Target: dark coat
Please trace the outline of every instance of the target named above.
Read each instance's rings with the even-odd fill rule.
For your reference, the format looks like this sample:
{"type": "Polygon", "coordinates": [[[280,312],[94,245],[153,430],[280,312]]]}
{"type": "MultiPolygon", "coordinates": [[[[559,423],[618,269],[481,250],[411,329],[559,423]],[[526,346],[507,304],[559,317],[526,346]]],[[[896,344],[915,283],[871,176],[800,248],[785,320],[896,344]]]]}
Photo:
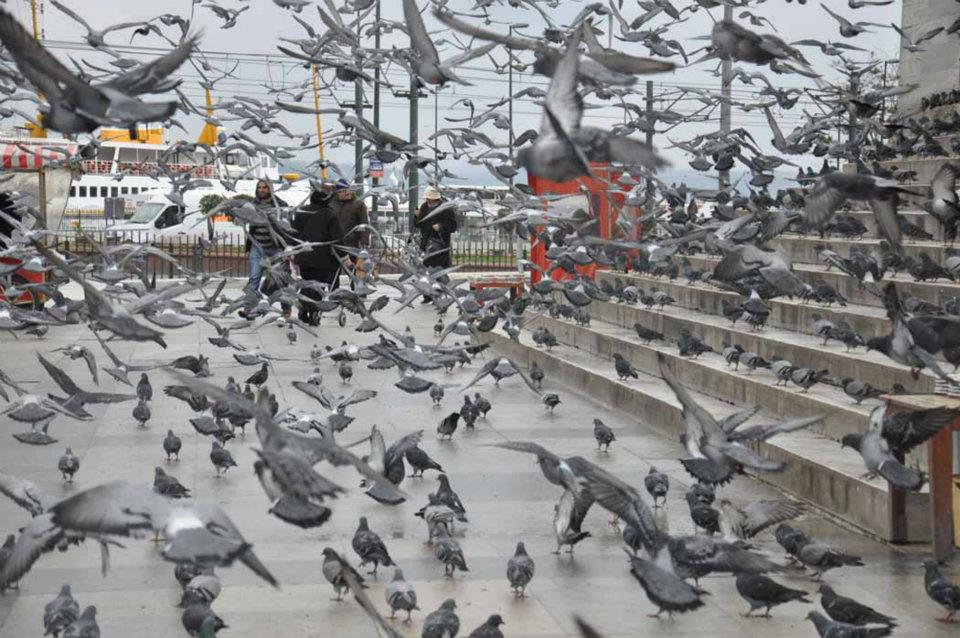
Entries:
{"type": "MultiPolygon", "coordinates": [[[[415,219],[415,223],[420,233],[420,249],[425,252],[441,245],[449,248],[451,244],[451,234],[457,230],[458,226],[453,209],[447,210],[423,222],[419,221],[429,214],[432,209],[425,201],[419,208],[415,219]],[[433,228],[436,223],[441,227],[438,231],[433,228]]],[[[449,267],[452,263],[452,257],[451,250],[432,256],[424,262],[427,267],[449,267]]]]}
{"type": "MultiPolygon", "coordinates": [[[[308,242],[339,241],[342,235],[337,216],[328,204],[308,204],[296,212],[292,224],[300,241],[308,242]]],[[[339,264],[333,252],[332,246],[320,246],[296,255],[295,261],[299,267],[321,271],[332,275],[338,269],[339,264]]]]}
{"type": "MultiPolygon", "coordinates": [[[[337,216],[343,235],[345,235],[358,225],[369,223],[367,209],[363,201],[355,197],[352,199],[344,201],[334,199],[331,205],[337,216]]],[[[357,232],[351,234],[347,237],[343,237],[343,244],[348,246],[359,247],[363,233],[357,232]]]]}

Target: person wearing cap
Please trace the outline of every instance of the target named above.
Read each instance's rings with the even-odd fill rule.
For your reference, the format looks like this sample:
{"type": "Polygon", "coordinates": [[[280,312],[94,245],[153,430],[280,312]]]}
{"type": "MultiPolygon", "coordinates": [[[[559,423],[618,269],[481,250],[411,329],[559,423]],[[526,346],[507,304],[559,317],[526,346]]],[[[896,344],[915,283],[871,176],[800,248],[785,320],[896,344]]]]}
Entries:
{"type": "Polygon", "coordinates": [[[335,199],[332,203],[332,207],[338,219],[339,226],[343,234],[341,244],[356,248],[362,245],[365,233],[361,231],[352,232],[357,226],[369,223],[367,209],[363,201],[357,198],[351,184],[342,178],[334,186],[335,199]]]}
{"type": "Polygon", "coordinates": [[[426,254],[432,255],[424,261],[425,266],[445,268],[452,265],[451,242],[451,234],[457,230],[457,222],[452,208],[431,217],[427,218],[444,201],[439,190],[431,185],[424,190],[425,202],[418,208],[415,218],[415,223],[420,233],[420,248],[426,254]]]}
{"type": "MultiPolygon", "coordinates": [[[[331,206],[333,199],[332,192],[314,190],[310,196],[309,203],[298,210],[293,219],[292,225],[297,234],[297,238],[304,242],[318,242],[339,241],[342,235],[337,216],[331,206]]],[[[328,285],[333,289],[338,278],[339,264],[330,245],[314,247],[310,250],[299,253],[294,257],[302,279],[328,285]]],[[[312,325],[318,325],[318,309],[314,302],[300,302],[299,319],[312,325]]],[[[301,294],[315,301],[322,300],[322,294],[317,290],[310,288],[304,288],[301,294]]]]}

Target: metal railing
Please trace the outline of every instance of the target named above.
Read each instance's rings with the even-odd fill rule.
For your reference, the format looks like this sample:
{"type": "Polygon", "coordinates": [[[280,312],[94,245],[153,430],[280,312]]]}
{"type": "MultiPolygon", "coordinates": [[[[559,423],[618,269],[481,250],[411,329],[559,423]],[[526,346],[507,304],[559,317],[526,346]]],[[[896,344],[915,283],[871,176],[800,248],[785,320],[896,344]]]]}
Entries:
{"type": "MultiPolygon", "coordinates": [[[[249,265],[244,232],[240,231],[218,235],[212,244],[204,247],[197,236],[167,236],[149,231],[115,231],[107,229],[90,231],[62,230],[58,233],[57,250],[79,256],[99,255],[95,242],[103,247],[129,243],[149,245],[158,248],[177,260],[181,265],[195,272],[219,273],[227,277],[248,277],[249,265]]],[[[460,236],[454,235],[452,239],[453,264],[461,266],[461,272],[500,271],[516,271],[515,243],[512,238],[501,235],[460,236]]],[[[150,253],[138,258],[145,269],[147,278],[179,278],[185,275],[174,264],[150,253]]],[[[404,235],[392,235],[385,237],[388,243],[388,255],[401,251],[409,238],[404,235]]],[[[397,271],[384,261],[380,271],[385,274],[397,271]]],[[[524,246],[522,256],[526,259],[528,246],[524,246]]]]}

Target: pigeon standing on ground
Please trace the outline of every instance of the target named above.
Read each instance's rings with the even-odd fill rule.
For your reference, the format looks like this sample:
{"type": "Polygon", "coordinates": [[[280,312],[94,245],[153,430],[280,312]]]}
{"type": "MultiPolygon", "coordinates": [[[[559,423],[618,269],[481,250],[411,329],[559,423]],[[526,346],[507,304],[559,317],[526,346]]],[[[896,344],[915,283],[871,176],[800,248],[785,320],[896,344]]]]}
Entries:
{"type": "Polygon", "coordinates": [[[620,353],[614,353],[613,355],[616,372],[619,380],[624,380],[631,377],[637,380],[638,376],[638,372],[620,353]]]}
{"type": "Polygon", "coordinates": [[[555,507],[554,526],[557,548],[553,553],[559,555],[563,546],[569,546],[568,553],[573,554],[575,545],[584,539],[591,536],[590,532],[581,530],[582,523],[591,505],[589,500],[577,497],[576,493],[565,489],[558,503],[555,507]]]}
{"type": "Polygon", "coordinates": [[[180,438],[174,434],[172,430],[168,430],[167,434],[163,440],[163,448],[166,455],[166,459],[169,463],[171,456],[175,456],[178,462],[180,459],[179,454],[182,447],[182,442],[180,438]]]}
{"type": "Polygon", "coordinates": [[[793,601],[808,603],[812,602],[807,598],[807,592],[786,587],[762,574],[754,574],[744,573],[737,575],[735,583],[737,591],[744,600],[749,604],[750,608],[743,616],[750,617],[754,611],[761,608],[765,609],[763,617],[770,618],[770,608],[793,601]]]}
{"type": "Polygon", "coordinates": [[[945,608],[948,612],[946,616],[937,620],[946,623],[953,623],[955,616],[960,609],[960,587],[944,578],[939,569],[937,562],[931,559],[926,559],[923,564],[925,570],[924,585],[927,595],[935,602],[945,608]]]}
{"type": "Polygon", "coordinates": [[[361,560],[360,567],[373,562],[373,570],[367,573],[376,575],[379,565],[390,566],[396,565],[391,558],[387,549],[379,535],[369,529],[367,517],[360,517],[358,527],[352,539],[352,547],[361,560]]]}
{"type": "Polygon", "coordinates": [[[79,458],[73,454],[71,447],[67,447],[65,452],[60,458],[58,462],[58,468],[62,475],[64,481],[72,483],[74,474],[79,470],[80,465],[79,458]]]}
{"type": "Polygon", "coordinates": [[[644,486],[653,499],[653,508],[659,508],[666,500],[667,494],[669,490],[669,477],[665,474],[657,470],[656,467],[651,466],[650,470],[644,478],[644,486]]]}
{"type": "Polygon", "coordinates": [[[367,588],[363,579],[358,572],[345,561],[336,551],[329,547],[325,547],[322,551],[324,558],[322,566],[322,571],[324,576],[333,587],[336,594],[335,602],[342,602],[343,598],[343,593],[349,590],[351,581],[358,583],[361,588],[367,588]],[[353,578],[346,578],[343,572],[348,570],[353,578]]]}
{"type": "Polygon", "coordinates": [[[411,477],[422,477],[425,470],[435,470],[442,473],[444,469],[424,451],[418,447],[413,447],[405,452],[404,456],[412,469],[411,477]]]}
{"type": "Polygon", "coordinates": [[[859,626],[871,624],[880,624],[895,627],[897,623],[895,619],[881,613],[866,605],[847,597],[838,595],[831,586],[822,582],[819,589],[821,596],[821,604],[824,610],[831,619],[838,622],[859,626]]]}
{"type": "Polygon", "coordinates": [[[80,611],[78,604],[72,595],[70,584],[64,584],[57,597],[45,605],[43,618],[44,630],[44,635],[52,635],[56,638],[69,625],[78,619],[80,611]]]}
{"type": "Polygon", "coordinates": [[[190,490],[181,484],[176,477],[166,474],[161,467],[156,467],[153,488],[156,493],[164,496],[176,499],[190,497],[190,490]]]}
{"type": "Polygon", "coordinates": [[[153,396],[153,390],[148,376],[144,371],[141,375],[136,387],[136,394],[138,399],[142,401],[151,401],[153,396]]]}
{"type": "Polygon", "coordinates": [[[348,361],[344,360],[339,363],[338,368],[338,374],[341,379],[342,383],[347,383],[351,380],[353,375],[353,371],[352,367],[348,361]]]}
{"type": "Polygon", "coordinates": [[[141,399],[133,409],[132,414],[133,418],[138,422],[138,427],[144,428],[151,417],[151,413],[150,409],[145,401],[141,399]]]}
{"type": "Polygon", "coordinates": [[[443,441],[445,436],[447,440],[452,440],[452,437],[456,430],[461,416],[460,412],[451,412],[449,415],[443,418],[437,428],[438,435],[439,440],[443,441]]]}
{"type": "Polygon", "coordinates": [[[236,467],[237,465],[229,451],[225,449],[219,441],[213,441],[210,455],[210,459],[216,470],[216,477],[219,478],[231,467],[236,467]]]}
{"type": "Polygon", "coordinates": [[[91,605],[85,608],[78,618],[65,628],[63,634],[63,638],[100,638],[100,630],[96,620],[96,607],[91,605]]]}
{"type": "Polygon", "coordinates": [[[547,410],[552,414],[557,405],[561,404],[562,402],[558,394],[551,392],[549,393],[545,393],[542,398],[542,402],[547,410]]]}
{"type": "Polygon", "coordinates": [[[465,561],[464,555],[459,543],[450,536],[446,526],[439,526],[436,531],[433,538],[434,556],[444,565],[444,575],[452,578],[456,570],[469,571],[465,561]]]}
{"type": "Polygon", "coordinates": [[[445,394],[444,389],[441,385],[436,384],[432,384],[429,389],[429,395],[432,401],[435,406],[439,406],[445,394]]]}
{"type": "Polygon", "coordinates": [[[523,542],[518,542],[514,556],[508,561],[507,570],[507,577],[511,588],[516,596],[521,597],[525,597],[525,589],[534,576],[535,566],[533,559],[527,554],[525,546],[523,542]]]}
{"type": "Polygon", "coordinates": [[[535,360],[531,365],[529,376],[534,385],[538,390],[542,388],[542,385],[545,378],[545,374],[535,360]]]}
{"type": "Polygon", "coordinates": [[[603,446],[605,451],[609,451],[609,446],[616,438],[613,430],[602,422],[599,418],[595,418],[593,422],[594,426],[594,437],[598,445],[598,451],[603,446]]]}
{"type": "Polygon", "coordinates": [[[459,618],[455,611],[457,607],[456,603],[454,599],[446,599],[437,610],[428,614],[424,620],[421,638],[448,638],[455,637],[459,631],[460,623],[459,618]]]}
{"type": "Polygon", "coordinates": [[[391,609],[391,613],[390,618],[394,618],[397,610],[406,612],[407,616],[404,622],[408,624],[411,620],[411,614],[413,610],[419,610],[417,603],[417,595],[411,584],[404,580],[404,576],[400,568],[395,568],[393,578],[389,584],[385,587],[385,595],[386,601],[391,609]]]}
{"type": "Polygon", "coordinates": [[[505,624],[502,618],[499,614],[493,614],[479,627],[474,630],[469,634],[468,638],[503,638],[504,635],[500,629],[501,625],[505,624]]]}

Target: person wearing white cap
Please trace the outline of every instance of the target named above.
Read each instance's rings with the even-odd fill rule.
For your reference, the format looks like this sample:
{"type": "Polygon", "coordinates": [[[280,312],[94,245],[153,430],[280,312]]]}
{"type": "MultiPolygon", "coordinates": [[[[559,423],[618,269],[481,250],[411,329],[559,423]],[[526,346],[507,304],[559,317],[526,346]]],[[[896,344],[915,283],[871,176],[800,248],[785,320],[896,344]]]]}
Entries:
{"type": "Polygon", "coordinates": [[[424,190],[425,202],[418,208],[415,219],[415,223],[420,233],[420,247],[423,252],[430,255],[424,262],[425,266],[445,268],[452,264],[451,245],[450,237],[457,229],[457,222],[452,208],[430,217],[430,213],[440,206],[444,200],[439,190],[433,186],[429,186],[424,190]]]}

